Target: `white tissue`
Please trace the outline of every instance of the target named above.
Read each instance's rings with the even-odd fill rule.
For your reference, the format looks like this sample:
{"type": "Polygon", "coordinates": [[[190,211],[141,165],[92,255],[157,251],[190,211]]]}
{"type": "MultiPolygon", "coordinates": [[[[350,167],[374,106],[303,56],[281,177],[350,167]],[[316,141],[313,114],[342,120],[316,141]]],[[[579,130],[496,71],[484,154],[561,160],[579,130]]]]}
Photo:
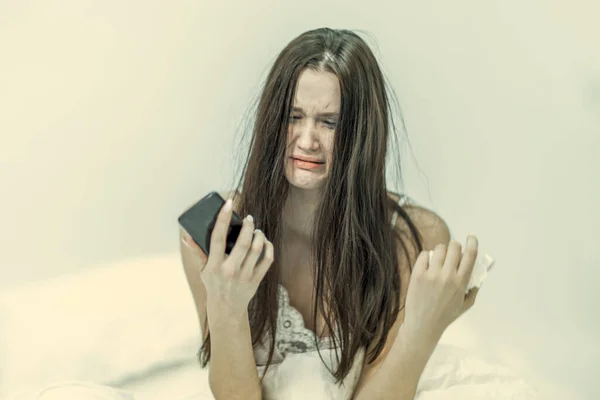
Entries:
{"type": "MultiPolygon", "coordinates": [[[[495,261],[489,254],[485,253],[478,252],[478,255],[476,259],[470,279],[465,293],[467,293],[473,288],[479,288],[486,277],[487,277],[488,273],[495,261]]],[[[433,254],[433,250],[429,250],[429,261],[431,262],[433,254]]]]}

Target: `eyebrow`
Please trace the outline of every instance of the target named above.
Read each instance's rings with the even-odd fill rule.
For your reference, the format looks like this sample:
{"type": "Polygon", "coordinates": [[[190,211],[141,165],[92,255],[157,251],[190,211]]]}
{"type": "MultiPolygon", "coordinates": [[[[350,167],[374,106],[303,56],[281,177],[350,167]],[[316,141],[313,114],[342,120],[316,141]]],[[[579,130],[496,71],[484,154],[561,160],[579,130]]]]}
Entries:
{"type": "MultiPolygon", "coordinates": [[[[339,112],[327,112],[323,113],[318,113],[317,115],[321,117],[339,117],[339,112]]],[[[302,108],[298,107],[292,107],[291,111],[294,112],[299,112],[304,113],[304,111],[302,108]]]]}

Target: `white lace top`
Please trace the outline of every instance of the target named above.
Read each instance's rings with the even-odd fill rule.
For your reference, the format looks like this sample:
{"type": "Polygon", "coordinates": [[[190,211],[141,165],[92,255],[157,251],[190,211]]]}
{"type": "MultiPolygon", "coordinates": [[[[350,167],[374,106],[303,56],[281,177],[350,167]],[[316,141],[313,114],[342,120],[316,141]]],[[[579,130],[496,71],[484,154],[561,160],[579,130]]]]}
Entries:
{"type": "MultiPolygon", "coordinates": [[[[278,300],[277,330],[274,356],[264,378],[262,386],[264,399],[303,399],[307,398],[316,399],[336,399],[345,400],[351,398],[361,373],[364,356],[364,349],[360,349],[356,355],[351,370],[344,380],[341,386],[337,385],[329,370],[334,371],[338,365],[336,352],[332,342],[329,337],[317,338],[316,334],[305,326],[303,317],[300,312],[290,305],[288,292],[283,285],[279,283],[278,300]],[[318,346],[323,360],[319,357],[318,346]]],[[[263,375],[268,358],[271,336],[268,334],[268,341],[254,348],[254,354],[259,376],[263,375]]],[[[398,204],[402,205],[406,204],[407,197],[402,197],[398,204]]],[[[398,212],[394,212],[391,223],[395,224],[398,212]]]]}

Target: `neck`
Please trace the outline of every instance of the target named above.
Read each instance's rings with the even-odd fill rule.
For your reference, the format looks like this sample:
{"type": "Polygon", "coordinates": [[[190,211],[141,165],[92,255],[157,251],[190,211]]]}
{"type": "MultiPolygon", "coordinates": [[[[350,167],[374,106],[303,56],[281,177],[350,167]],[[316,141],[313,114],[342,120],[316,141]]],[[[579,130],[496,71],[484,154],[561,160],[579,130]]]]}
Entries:
{"type": "Polygon", "coordinates": [[[311,234],[314,221],[314,214],[322,195],[320,190],[299,189],[291,185],[289,191],[283,212],[283,231],[284,237],[290,240],[307,244],[311,243],[311,234]]]}

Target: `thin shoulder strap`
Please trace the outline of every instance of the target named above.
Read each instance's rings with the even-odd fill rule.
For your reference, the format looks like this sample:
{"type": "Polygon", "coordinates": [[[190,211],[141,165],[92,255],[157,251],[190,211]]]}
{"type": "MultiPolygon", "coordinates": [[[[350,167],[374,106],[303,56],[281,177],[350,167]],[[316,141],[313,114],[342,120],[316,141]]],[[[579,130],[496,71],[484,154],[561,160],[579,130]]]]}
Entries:
{"type": "MultiPolygon", "coordinates": [[[[404,195],[400,195],[400,200],[396,203],[401,206],[405,205],[408,201],[409,200],[408,196],[404,195]]],[[[391,222],[392,226],[394,226],[396,222],[397,218],[397,211],[394,211],[391,222]]]]}

